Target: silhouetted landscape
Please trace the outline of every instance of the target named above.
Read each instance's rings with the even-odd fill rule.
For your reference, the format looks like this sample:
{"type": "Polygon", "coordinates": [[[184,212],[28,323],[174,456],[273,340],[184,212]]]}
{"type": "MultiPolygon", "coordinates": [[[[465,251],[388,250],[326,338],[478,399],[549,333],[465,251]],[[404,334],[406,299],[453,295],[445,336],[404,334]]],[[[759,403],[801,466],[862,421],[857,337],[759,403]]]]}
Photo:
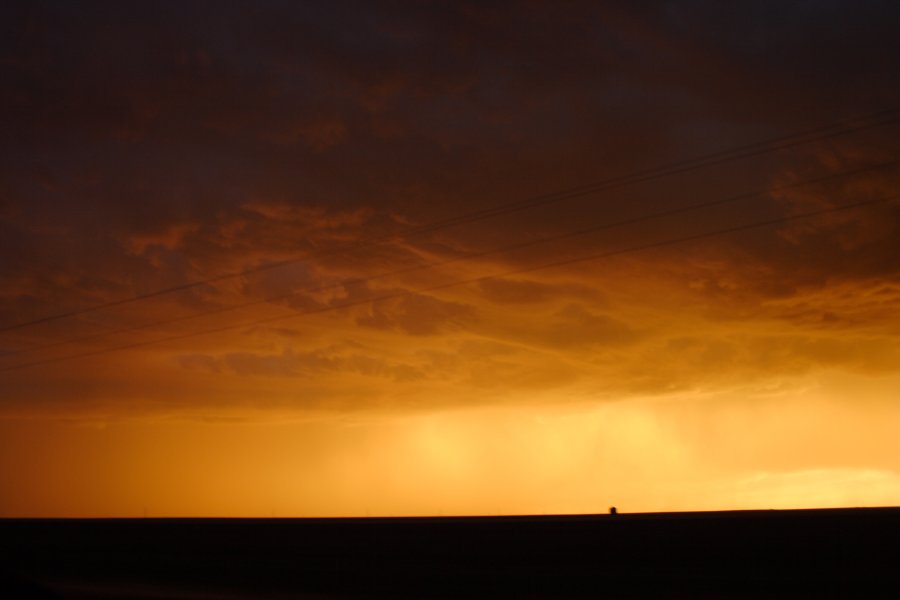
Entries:
{"type": "Polygon", "coordinates": [[[0,522],[5,597],[42,598],[584,598],[760,598],[893,597],[900,588],[900,508],[628,514],[585,516],[311,519],[189,519],[7,520],[0,522]]]}
{"type": "Polygon", "coordinates": [[[363,0],[5,0],[0,3],[0,516],[0,600],[314,600],[863,599],[900,596],[900,0],[635,0],[394,2],[363,0]]]}

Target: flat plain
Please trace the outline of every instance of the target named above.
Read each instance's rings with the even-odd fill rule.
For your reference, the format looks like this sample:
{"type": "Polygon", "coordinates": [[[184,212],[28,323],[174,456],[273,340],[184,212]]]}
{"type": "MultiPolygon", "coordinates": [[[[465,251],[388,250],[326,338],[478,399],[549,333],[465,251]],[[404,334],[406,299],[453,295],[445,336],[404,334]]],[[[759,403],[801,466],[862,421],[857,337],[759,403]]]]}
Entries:
{"type": "Polygon", "coordinates": [[[0,591],[5,598],[237,599],[250,598],[346,599],[357,598],[807,598],[900,597],[900,508],[847,509],[549,516],[319,519],[0,519],[0,591]]]}

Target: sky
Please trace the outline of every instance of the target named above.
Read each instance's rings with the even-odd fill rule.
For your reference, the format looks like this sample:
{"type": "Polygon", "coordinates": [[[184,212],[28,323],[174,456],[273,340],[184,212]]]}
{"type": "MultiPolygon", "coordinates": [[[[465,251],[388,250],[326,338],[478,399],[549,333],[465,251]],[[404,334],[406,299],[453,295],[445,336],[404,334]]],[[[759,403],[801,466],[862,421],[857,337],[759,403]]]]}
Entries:
{"type": "Polygon", "coordinates": [[[900,147],[900,6],[891,0],[566,2],[38,2],[4,2],[0,19],[0,517],[491,515],[704,510],[899,505],[900,501],[900,147]]]}

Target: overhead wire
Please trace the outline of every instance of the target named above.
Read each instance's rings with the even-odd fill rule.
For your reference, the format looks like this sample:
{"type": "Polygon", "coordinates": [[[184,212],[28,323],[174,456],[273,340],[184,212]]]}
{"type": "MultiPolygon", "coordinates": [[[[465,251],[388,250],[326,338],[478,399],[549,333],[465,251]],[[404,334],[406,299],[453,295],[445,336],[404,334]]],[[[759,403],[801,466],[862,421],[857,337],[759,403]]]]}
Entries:
{"type": "Polygon", "coordinates": [[[253,320],[200,331],[196,331],[89,351],[0,367],[0,372],[5,372],[118,352],[168,342],[177,341],[294,319],[314,314],[318,314],[352,307],[482,282],[498,278],[534,272],[680,244],[786,223],[797,220],[836,213],[890,202],[900,198],[900,193],[885,197],[861,201],[834,207],[757,221],[628,247],[512,269],[485,275],[407,290],[398,291],[305,311],[253,320]]]}
{"type": "Polygon", "coordinates": [[[637,171],[557,192],[539,195],[521,200],[483,209],[377,237],[360,240],[305,255],[299,258],[265,264],[161,289],[21,322],[0,326],[0,334],[58,320],[75,317],[102,310],[117,307],[244,276],[298,264],[310,258],[341,253],[346,251],[403,239],[407,239],[448,228],[605,191],[728,162],[761,155],[891,124],[900,121],[900,108],[892,108],[798,132],[637,171]]]}
{"type": "Polygon", "coordinates": [[[23,350],[9,352],[9,354],[23,355],[60,346],[95,341],[122,333],[131,333],[235,311],[250,307],[282,301],[310,294],[353,285],[360,285],[387,278],[444,267],[457,263],[500,254],[573,238],[616,228],[715,207],[794,189],[847,178],[900,165],[900,158],[843,172],[834,173],[737,195],[694,203],[610,222],[603,223],[507,245],[458,255],[444,260],[424,263],[363,277],[338,281],[322,285],[300,287],[289,292],[182,316],[163,319],[128,327],[116,328],[103,332],[32,346],[23,350]]]}

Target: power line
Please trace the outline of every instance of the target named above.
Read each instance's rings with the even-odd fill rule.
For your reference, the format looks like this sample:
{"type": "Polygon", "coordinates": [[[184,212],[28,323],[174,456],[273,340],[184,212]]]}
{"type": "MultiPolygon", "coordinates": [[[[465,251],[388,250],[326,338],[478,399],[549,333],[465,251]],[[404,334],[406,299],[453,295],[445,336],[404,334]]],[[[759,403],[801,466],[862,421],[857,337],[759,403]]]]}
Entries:
{"type": "Polygon", "coordinates": [[[631,185],[706,167],[786,149],[813,142],[858,132],[895,123],[900,119],[900,108],[893,108],[796,133],[646,169],[558,192],[541,195],[472,212],[378,237],[348,243],[338,247],[306,255],[301,258],[276,262],[103,303],[0,327],[0,333],[12,331],[40,324],[73,317],[145,300],[234,278],[293,265],[312,257],[339,253],[349,250],[417,236],[447,228],[596,193],[624,186],[631,185]]]}
{"type": "Polygon", "coordinates": [[[270,296],[260,299],[183,316],[160,320],[130,327],[117,328],[95,334],[38,345],[12,353],[21,355],[64,345],[93,341],[121,333],[134,332],[224,313],[296,297],[306,293],[319,292],[352,284],[361,284],[389,277],[443,267],[451,264],[522,249],[652,220],[724,205],[773,193],[845,178],[900,165],[899,159],[839,173],[834,173],[810,179],[743,194],[688,205],[642,215],[609,223],[603,223],[562,233],[486,250],[462,254],[445,260],[415,265],[370,276],[323,285],[300,288],[287,293],[270,296]]]}
{"type": "Polygon", "coordinates": [[[4,372],[84,358],[163,343],[225,332],[260,325],[367,304],[482,282],[502,277],[533,272],[680,244],[794,221],[888,202],[900,198],[899,194],[883,198],[866,200],[836,207],[743,224],[696,234],[633,246],[622,249],[597,253],[504,271],[497,273],[409,290],[404,290],[302,312],[265,318],[201,331],[191,332],[140,342],[1,367],[0,372],[4,372]]]}

